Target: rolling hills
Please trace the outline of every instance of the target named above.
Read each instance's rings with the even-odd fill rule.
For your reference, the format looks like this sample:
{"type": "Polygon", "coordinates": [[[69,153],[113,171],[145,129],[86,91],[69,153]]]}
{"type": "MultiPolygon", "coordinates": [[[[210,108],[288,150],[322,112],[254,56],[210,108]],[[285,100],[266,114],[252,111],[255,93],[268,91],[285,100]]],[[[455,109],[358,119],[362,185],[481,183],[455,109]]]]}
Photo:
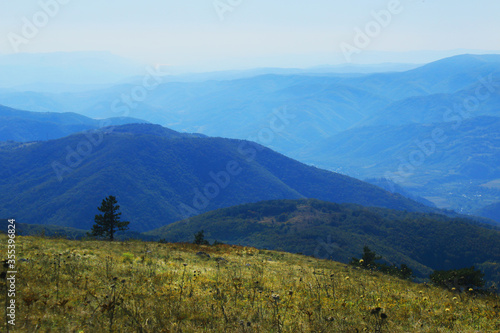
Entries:
{"type": "Polygon", "coordinates": [[[497,71],[485,76],[478,76],[475,82],[464,89],[451,93],[443,93],[415,96],[398,100],[390,104],[386,107],[362,122],[357,126],[383,126],[392,125],[396,126],[417,123],[423,124],[451,122],[459,126],[461,121],[465,119],[480,116],[499,116],[500,94],[500,64],[497,71]]]}
{"type": "Polygon", "coordinates": [[[181,219],[214,209],[263,200],[280,199],[316,198],[340,203],[347,202],[412,211],[429,211],[433,209],[399,195],[390,193],[375,186],[349,177],[307,166],[254,143],[238,140],[206,137],[190,134],[183,134],[163,128],[158,125],[139,124],[113,127],[111,131],[94,131],[77,134],[60,139],[23,145],[6,146],[0,149],[0,163],[3,167],[0,171],[0,216],[15,216],[22,223],[49,224],[90,230],[97,207],[102,199],[109,195],[115,195],[123,209],[123,218],[130,221],[131,229],[135,231],[147,231],[181,219]]]}
{"type": "Polygon", "coordinates": [[[361,179],[385,177],[405,187],[412,193],[432,201],[440,207],[444,207],[465,213],[473,213],[482,207],[500,200],[499,188],[492,185],[500,176],[500,138],[499,133],[500,117],[479,116],[463,120],[458,124],[454,122],[446,123],[410,124],[395,126],[379,126],[355,128],[331,137],[317,144],[302,148],[295,156],[299,156],[299,160],[308,162],[323,168],[340,171],[361,179]]]}
{"type": "Polygon", "coordinates": [[[159,237],[171,242],[190,242],[197,231],[204,230],[207,239],[254,247],[298,253],[345,262],[362,252],[364,245],[368,246],[392,264],[406,263],[419,277],[427,276],[431,271],[437,269],[454,269],[476,265],[485,271],[489,279],[500,282],[500,229],[489,226],[475,223],[470,220],[461,218],[450,218],[436,214],[411,213],[380,208],[368,208],[350,204],[338,204],[309,199],[310,200],[279,200],[254,203],[216,210],[145,233],[146,235],[159,237]]]}
{"type": "MultiPolygon", "coordinates": [[[[59,226],[47,225],[34,224],[18,223],[16,222],[15,226],[16,236],[26,236],[55,237],[63,237],[69,239],[80,239],[86,236],[87,232],[86,230],[72,228],[59,226]]],[[[0,232],[6,234],[8,233],[8,225],[9,227],[8,219],[0,219],[0,232]]]]}
{"type": "MultiPolygon", "coordinates": [[[[465,214],[476,214],[484,207],[500,200],[498,189],[487,185],[498,180],[497,131],[500,102],[499,91],[500,55],[461,55],[444,59],[408,71],[367,74],[288,73],[259,75],[230,80],[216,79],[204,81],[200,78],[181,82],[172,82],[172,77],[166,77],[140,101],[134,99],[131,93],[141,86],[141,80],[97,90],[60,93],[44,93],[13,91],[0,91],[0,101],[11,106],[24,106],[35,111],[71,111],[97,118],[129,115],[164,125],[175,130],[254,141],[302,162],[362,179],[387,177],[396,173],[400,166],[406,165],[410,156],[419,155],[417,142],[426,141],[436,128],[446,132],[446,142],[437,144],[436,152],[426,156],[410,176],[388,178],[406,193],[422,198],[441,208],[452,209],[465,214]],[[110,107],[117,102],[118,108],[110,107]],[[476,106],[474,98],[480,100],[476,106]]],[[[51,139],[54,132],[57,138],[84,129],[79,125],[49,126],[46,132],[38,133],[39,123],[24,121],[5,128],[9,138],[51,139]]]]}
{"type": "Polygon", "coordinates": [[[243,139],[255,138],[262,128],[268,127],[274,111],[283,107],[294,116],[283,131],[276,133],[274,140],[260,143],[287,155],[299,146],[310,144],[384,115],[391,110],[395,112],[403,105],[408,111],[402,111],[406,116],[413,110],[426,114],[425,106],[440,103],[442,94],[461,98],[460,93],[467,94],[478,82],[479,77],[497,76],[500,71],[500,55],[461,55],[444,59],[408,71],[357,75],[337,74],[268,74],[232,80],[209,80],[202,82],[168,82],[170,78],[161,79],[159,85],[148,91],[144,99],[135,101],[131,93],[143,83],[117,85],[103,89],[80,92],[56,93],[8,92],[0,93],[0,100],[8,106],[37,111],[74,112],[95,118],[112,117],[118,115],[135,117],[163,125],[178,131],[203,133],[207,135],[243,139]],[[128,97],[132,101],[124,102],[123,96],[128,97]],[[116,109],[109,107],[118,101],[116,109]],[[418,102],[422,97],[427,102],[418,102]]]}

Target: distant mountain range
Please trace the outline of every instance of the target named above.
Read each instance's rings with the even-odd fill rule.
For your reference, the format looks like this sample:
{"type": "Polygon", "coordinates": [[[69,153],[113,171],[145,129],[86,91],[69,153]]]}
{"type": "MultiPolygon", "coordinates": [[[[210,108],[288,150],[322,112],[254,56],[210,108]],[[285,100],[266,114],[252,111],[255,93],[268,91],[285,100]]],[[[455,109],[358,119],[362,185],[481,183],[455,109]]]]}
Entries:
{"type": "MultiPolygon", "coordinates": [[[[466,88],[453,93],[442,93],[411,97],[400,100],[389,105],[383,110],[374,115],[357,126],[374,126],[401,125],[417,123],[425,124],[432,123],[442,123],[451,122],[457,124],[460,120],[480,116],[499,116],[500,94],[500,71],[494,75],[492,74],[483,77],[470,86],[466,88]],[[485,96],[482,99],[478,98],[477,94],[485,96]]],[[[500,62],[498,66],[500,69],[500,62]]]]}
{"type": "Polygon", "coordinates": [[[467,54],[448,58],[405,71],[367,74],[355,73],[306,73],[294,70],[265,71],[229,72],[214,76],[193,75],[182,82],[172,82],[172,76],[159,76],[156,84],[151,90],[143,87],[144,77],[137,77],[131,82],[83,92],[51,93],[12,91],[0,91],[0,103],[33,111],[75,112],[94,118],[122,116],[138,118],[163,125],[178,131],[254,141],[300,161],[359,178],[381,178],[396,171],[417,147],[417,142],[425,141],[435,128],[446,130],[446,142],[437,144],[436,152],[425,158],[412,175],[390,179],[403,187],[399,190],[431,202],[441,208],[450,208],[469,215],[480,212],[483,207],[500,201],[500,189],[491,185],[498,181],[498,142],[495,129],[500,108],[500,55],[475,55],[467,54]],[[140,90],[147,91],[143,97],[134,95],[140,90]]]}
{"type": "Polygon", "coordinates": [[[113,127],[110,131],[92,131],[45,142],[0,147],[0,216],[13,216],[24,223],[50,224],[85,229],[89,229],[93,224],[93,218],[102,199],[109,195],[115,195],[123,208],[123,219],[131,221],[132,231],[147,231],[187,217],[215,209],[239,204],[272,199],[316,198],[339,203],[345,202],[413,211],[433,211],[433,209],[399,195],[390,193],[375,186],[349,177],[307,166],[252,142],[178,133],[158,125],[138,124],[113,127]]]}
{"type": "MultiPolygon", "coordinates": [[[[407,188],[410,192],[426,198],[441,206],[463,212],[477,212],[478,207],[485,206],[500,199],[500,188],[497,183],[500,176],[500,117],[484,116],[461,120],[459,127],[456,123],[412,124],[393,126],[379,126],[355,128],[333,136],[314,145],[303,147],[299,153],[295,154],[301,160],[321,167],[346,173],[361,179],[368,178],[385,177],[407,188]],[[442,133],[437,141],[432,139],[435,131],[442,133]]],[[[500,216],[483,215],[499,220],[500,216]]]]}
{"type": "Polygon", "coordinates": [[[500,230],[483,225],[476,224],[467,219],[451,218],[435,214],[410,213],[379,208],[367,208],[356,205],[328,203],[317,200],[278,200],[248,204],[216,210],[145,233],[172,242],[188,242],[193,240],[194,234],[201,230],[211,243],[216,240],[229,243],[298,253],[345,262],[362,253],[363,246],[368,246],[391,264],[398,265],[405,262],[418,277],[426,277],[434,269],[455,269],[474,265],[487,274],[489,280],[500,282],[500,230]]]}
{"type": "Polygon", "coordinates": [[[263,128],[269,128],[275,109],[285,109],[295,117],[287,125],[285,129],[276,134],[272,142],[263,142],[267,146],[287,154],[303,144],[312,143],[385,114],[393,104],[406,99],[420,97],[439,98],[439,94],[457,94],[478,84],[478,77],[487,77],[500,72],[500,55],[463,55],[445,59],[408,71],[358,75],[340,75],[270,74],[233,80],[196,82],[169,82],[158,77],[159,85],[147,90],[145,96],[135,100],[132,94],[136,89],[141,89],[145,77],[133,84],[125,84],[93,91],[69,93],[0,92],[0,104],[33,111],[74,112],[95,118],[100,118],[126,115],[157,123],[179,131],[198,132],[208,135],[244,139],[258,135],[263,128]]]}
{"type": "Polygon", "coordinates": [[[74,133],[103,127],[121,125],[129,123],[147,123],[138,119],[126,117],[119,117],[97,120],[73,113],[33,112],[17,110],[0,105],[0,141],[10,141],[23,142],[49,140],[64,137],[74,133]]]}
{"type": "MultiPolygon", "coordinates": [[[[99,51],[75,51],[73,52],[22,53],[0,55],[0,89],[9,89],[13,91],[29,91],[45,93],[75,92],[96,89],[100,89],[121,83],[142,84],[143,75],[147,73],[148,68],[153,68],[158,65],[152,64],[148,65],[107,52],[99,51]]],[[[165,82],[191,82],[213,80],[232,80],[269,74],[288,75],[302,75],[306,74],[319,75],[346,73],[366,73],[401,71],[412,69],[420,66],[413,63],[405,63],[400,60],[389,63],[324,65],[307,68],[292,68],[264,67],[252,69],[234,70],[223,70],[206,72],[193,72],[192,68],[184,69],[166,65],[162,66],[165,82]]],[[[437,59],[439,58],[435,55],[430,58],[437,59]]]]}

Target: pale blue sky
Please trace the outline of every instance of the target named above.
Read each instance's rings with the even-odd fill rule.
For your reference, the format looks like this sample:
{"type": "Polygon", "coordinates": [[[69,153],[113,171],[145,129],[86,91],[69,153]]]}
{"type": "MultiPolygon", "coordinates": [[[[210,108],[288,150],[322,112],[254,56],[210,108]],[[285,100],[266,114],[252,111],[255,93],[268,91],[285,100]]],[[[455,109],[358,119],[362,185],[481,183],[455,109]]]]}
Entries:
{"type": "MultiPolygon", "coordinates": [[[[22,37],[23,17],[33,22],[33,16],[42,11],[40,3],[65,2],[34,36],[26,39],[27,43],[18,44],[19,51],[28,53],[62,51],[103,50],[144,62],[168,64],[199,69],[220,69],[267,66],[300,67],[346,62],[340,46],[342,42],[353,45],[356,27],[364,30],[373,19],[371,12],[386,9],[392,0],[303,0],[104,0],[56,0],[24,1],[0,0],[0,54],[13,53],[12,33],[22,37]],[[225,13],[222,21],[213,6],[217,3],[241,3],[225,13]]],[[[389,24],[381,29],[359,53],[353,54],[350,60],[359,63],[400,60],[388,53],[386,57],[371,58],[373,51],[404,52],[423,50],[450,50],[461,49],[484,50],[500,50],[500,1],[496,0],[400,0],[401,12],[392,16],[389,24]]],[[[400,61],[419,62],[419,53],[407,53],[408,57],[401,56],[400,61]]]]}

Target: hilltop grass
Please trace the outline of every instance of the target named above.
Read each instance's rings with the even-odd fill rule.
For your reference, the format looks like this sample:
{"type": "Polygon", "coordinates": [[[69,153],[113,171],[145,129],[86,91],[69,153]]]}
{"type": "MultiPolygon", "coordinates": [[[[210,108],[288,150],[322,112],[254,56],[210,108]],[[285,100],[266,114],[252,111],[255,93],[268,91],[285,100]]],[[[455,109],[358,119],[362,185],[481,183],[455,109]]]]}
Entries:
{"type": "MultiPolygon", "coordinates": [[[[423,284],[417,284],[378,273],[359,269],[332,261],[320,260],[300,255],[227,245],[201,246],[190,244],[169,244],[134,241],[123,242],[79,241],[17,236],[17,295],[16,331],[25,332],[287,332],[500,332],[500,300],[498,295],[483,295],[472,292],[458,293],[423,284]],[[198,254],[199,250],[210,255],[198,254]]],[[[6,235],[0,235],[1,243],[6,245],[6,235]]],[[[3,245],[0,255],[6,258],[6,249],[3,245]]],[[[5,297],[5,285],[2,280],[2,293],[5,297]]]]}

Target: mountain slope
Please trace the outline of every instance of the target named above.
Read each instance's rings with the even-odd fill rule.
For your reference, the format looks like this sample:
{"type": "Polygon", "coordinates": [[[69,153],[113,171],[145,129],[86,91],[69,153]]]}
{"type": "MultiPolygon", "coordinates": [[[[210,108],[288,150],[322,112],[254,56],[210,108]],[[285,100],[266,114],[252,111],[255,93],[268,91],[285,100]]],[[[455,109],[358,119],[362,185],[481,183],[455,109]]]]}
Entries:
{"type": "Polygon", "coordinates": [[[457,123],[460,119],[481,116],[500,116],[500,71],[494,75],[479,77],[471,86],[457,92],[446,94],[447,93],[433,94],[422,96],[417,96],[399,100],[390,104],[386,108],[364,120],[360,125],[367,126],[394,125],[402,125],[414,123],[429,123],[450,122],[457,123]]]}
{"type": "Polygon", "coordinates": [[[0,105],[0,141],[13,141],[22,142],[46,140],[61,138],[71,134],[91,129],[95,129],[106,126],[121,125],[131,123],[145,122],[138,119],[124,117],[120,117],[98,120],[89,118],[78,114],[72,113],[34,112],[18,110],[0,105]]]}
{"type": "Polygon", "coordinates": [[[424,198],[415,195],[409,192],[404,188],[388,179],[384,178],[372,178],[363,180],[384,189],[393,193],[398,193],[406,197],[430,207],[436,207],[434,203],[424,198]]]}
{"type": "MultiPolygon", "coordinates": [[[[500,74],[500,55],[496,54],[485,54],[481,55],[469,54],[464,54],[442,59],[408,71],[404,72],[402,76],[404,82],[411,82],[412,86],[417,87],[419,86],[429,94],[457,92],[477,83],[479,77],[486,77],[493,73],[500,74]]],[[[400,97],[410,97],[407,93],[400,97]]],[[[398,84],[394,80],[392,84],[398,84]]]]}
{"type": "Polygon", "coordinates": [[[206,138],[172,132],[174,136],[157,135],[159,126],[142,124],[114,128],[113,132],[95,132],[78,134],[56,140],[20,146],[7,146],[0,150],[0,164],[5,167],[0,170],[0,215],[14,216],[22,223],[51,224],[86,229],[91,227],[96,210],[102,199],[109,195],[115,195],[122,207],[124,219],[131,221],[131,229],[138,231],[150,230],[183,218],[213,209],[262,200],[310,197],[336,202],[348,202],[399,209],[428,211],[432,209],[398,195],[387,192],[373,185],[345,176],[305,165],[251,142],[218,138],[206,138]],[[78,156],[77,150],[84,155],[78,156]]]}
{"type": "Polygon", "coordinates": [[[497,202],[484,207],[477,212],[478,215],[488,218],[492,219],[500,223],[500,202],[497,202]]]}
{"type": "MultiPolygon", "coordinates": [[[[145,233],[176,242],[191,241],[196,231],[203,230],[208,239],[230,243],[291,252],[300,252],[304,254],[345,262],[362,252],[363,246],[367,245],[393,264],[405,263],[420,276],[427,276],[432,269],[453,269],[475,265],[481,265],[487,262],[495,263],[496,270],[500,269],[500,230],[459,218],[450,218],[435,214],[410,213],[379,208],[368,208],[347,204],[342,205],[314,200],[277,200],[244,205],[222,209],[210,212],[145,233]]],[[[489,271],[490,277],[497,273],[489,271]]],[[[500,274],[494,278],[500,280],[500,274]]]]}
{"type": "MultiPolygon", "coordinates": [[[[31,224],[19,223],[15,223],[16,236],[33,236],[56,237],[63,237],[69,239],[80,239],[86,236],[87,231],[85,230],[59,226],[45,225],[31,224]]],[[[8,229],[9,224],[7,219],[0,219],[0,232],[3,233],[8,234],[9,227],[8,229]]]]}
{"type": "Polygon", "coordinates": [[[484,205],[500,200],[500,193],[497,187],[487,185],[491,182],[500,179],[500,138],[498,130],[500,126],[500,118],[484,116],[463,120],[459,123],[415,124],[396,126],[379,126],[356,128],[331,137],[315,145],[309,146],[293,155],[298,159],[327,169],[340,170],[361,179],[385,177],[408,188],[415,194],[432,201],[439,207],[451,208],[464,213],[472,213],[484,205]],[[433,139],[433,133],[441,133],[433,139]]]}
{"type": "MultiPolygon", "coordinates": [[[[22,292],[23,305],[16,308],[16,318],[21,318],[24,332],[41,331],[77,332],[82,330],[93,332],[188,332],[192,333],[223,332],[399,332],[423,333],[428,332],[497,332],[500,327],[498,312],[500,301],[497,295],[478,291],[461,293],[428,284],[424,285],[331,261],[321,260],[294,254],[227,245],[205,246],[190,244],[163,244],[148,242],[101,242],[92,240],[74,241],[36,237],[22,237],[22,251],[16,265],[22,273],[22,292]],[[60,269],[54,269],[54,262],[60,264],[60,269]]],[[[7,244],[8,236],[0,233],[0,243],[7,244]]]]}

